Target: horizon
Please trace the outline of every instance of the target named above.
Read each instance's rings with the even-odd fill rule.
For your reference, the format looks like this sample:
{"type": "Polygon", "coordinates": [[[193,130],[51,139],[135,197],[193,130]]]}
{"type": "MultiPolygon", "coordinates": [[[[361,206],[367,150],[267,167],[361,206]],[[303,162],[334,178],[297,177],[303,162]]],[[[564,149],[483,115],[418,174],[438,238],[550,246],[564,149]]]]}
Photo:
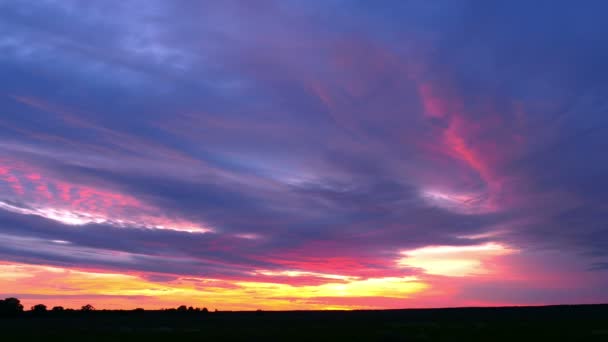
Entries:
{"type": "Polygon", "coordinates": [[[22,310],[11,311],[11,314],[16,314],[28,312],[35,312],[37,306],[44,306],[43,312],[52,312],[60,314],[66,312],[80,312],[84,311],[88,312],[97,311],[105,312],[120,311],[136,311],[167,312],[207,314],[220,312],[235,313],[272,312],[278,313],[285,312],[327,312],[340,311],[344,312],[359,311],[392,311],[425,310],[465,310],[469,309],[473,310],[478,309],[512,309],[568,307],[608,306],[608,303],[578,304],[551,304],[529,305],[484,306],[464,306],[442,307],[420,307],[406,308],[376,309],[330,309],[312,310],[308,309],[280,310],[263,310],[259,309],[253,310],[220,310],[216,308],[210,309],[206,307],[196,307],[185,304],[180,305],[177,307],[165,307],[161,308],[145,309],[141,307],[113,309],[98,309],[91,303],[86,304],[79,308],[69,307],[65,307],[60,305],[50,306],[43,303],[27,306],[17,298],[11,297],[4,299],[17,299],[18,303],[22,305],[22,310]],[[84,309],[85,306],[91,309],[84,309]]]}
{"type": "Polygon", "coordinates": [[[45,0],[32,3],[9,1],[0,3],[0,271],[0,298],[17,297],[28,308],[37,304],[78,308],[91,303],[99,310],[129,308],[159,309],[185,305],[225,311],[363,310],[566,305],[608,303],[608,116],[608,59],[606,2],[592,0],[576,6],[569,1],[491,3],[479,0],[401,1],[316,1],[282,0],[172,1],[143,0],[90,2],[45,0]]]}

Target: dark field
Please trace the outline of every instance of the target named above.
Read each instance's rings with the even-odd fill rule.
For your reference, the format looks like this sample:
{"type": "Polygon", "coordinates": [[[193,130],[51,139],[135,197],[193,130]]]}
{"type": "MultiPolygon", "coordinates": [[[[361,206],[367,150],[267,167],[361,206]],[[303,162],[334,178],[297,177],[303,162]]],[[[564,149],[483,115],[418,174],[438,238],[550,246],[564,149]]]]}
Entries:
{"type": "Polygon", "coordinates": [[[21,317],[0,319],[0,341],[220,341],[228,340],[245,341],[464,341],[608,341],[608,305],[588,305],[584,306],[561,306],[539,307],[435,309],[339,312],[241,312],[187,313],[152,311],[110,311],[47,313],[37,316],[30,312],[24,313],[21,317]]]}

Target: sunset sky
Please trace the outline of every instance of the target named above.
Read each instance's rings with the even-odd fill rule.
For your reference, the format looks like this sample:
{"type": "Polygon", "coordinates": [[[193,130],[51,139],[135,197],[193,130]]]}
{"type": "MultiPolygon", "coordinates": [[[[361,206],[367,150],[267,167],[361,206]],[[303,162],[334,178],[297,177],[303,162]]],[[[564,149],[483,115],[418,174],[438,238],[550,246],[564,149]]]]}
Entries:
{"type": "Polygon", "coordinates": [[[608,5],[605,1],[327,0],[160,1],[0,0],[0,297],[18,296],[27,308],[38,303],[77,308],[89,302],[98,308],[168,308],[184,304],[222,310],[346,309],[559,304],[608,302],[608,5]]]}

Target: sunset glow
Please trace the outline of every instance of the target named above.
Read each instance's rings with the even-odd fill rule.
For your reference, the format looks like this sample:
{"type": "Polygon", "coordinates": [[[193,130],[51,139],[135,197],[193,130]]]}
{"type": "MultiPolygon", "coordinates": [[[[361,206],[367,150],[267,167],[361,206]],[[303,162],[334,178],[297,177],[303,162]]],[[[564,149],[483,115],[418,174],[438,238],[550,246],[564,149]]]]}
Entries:
{"type": "Polygon", "coordinates": [[[608,302],[608,219],[607,88],[604,5],[459,0],[374,2],[370,1],[85,1],[3,2],[0,10],[0,296],[20,298],[27,308],[37,303],[75,307],[91,303],[98,308],[165,308],[187,305],[230,310],[382,309],[387,308],[584,303],[608,302]]]}
{"type": "Polygon", "coordinates": [[[461,276],[482,275],[492,272],[491,266],[484,265],[484,263],[497,256],[513,253],[513,251],[498,244],[490,243],[471,246],[431,246],[403,252],[404,257],[399,260],[399,265],[413,267],[422,269],[425,273],[429,274],[449,276],[461,276]]]}

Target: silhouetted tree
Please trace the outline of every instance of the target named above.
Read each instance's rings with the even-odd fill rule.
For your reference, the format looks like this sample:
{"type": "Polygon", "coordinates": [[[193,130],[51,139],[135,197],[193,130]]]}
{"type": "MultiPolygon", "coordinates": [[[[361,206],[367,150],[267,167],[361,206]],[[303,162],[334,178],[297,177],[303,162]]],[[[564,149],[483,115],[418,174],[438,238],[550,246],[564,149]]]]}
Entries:
{"type": "Polygon", "coordinates": [[[177,310],[179,312],[186,312],[188,310],[187,306],[183,305],[182,305],[178,307],[177,310]]]}
{"type": "Polygon", "coordinates": [[[16,298],[11,297],[3,300],[0,300],[0,315],[16,315],[22,312],[23,312],[23,306],[20,302],[20,300],[16,298]]]}
{"type": "Polygon", "coordinates": [[[81,307],[81,311],[86,312],[90,312],[95,310],[95,308],[90,304],[86,304],[88,305],[85,305],[81,307]]]}
{"type": "Polygon", "coordinates": [[[39,304],[32,306],[31,309],[32,312],[38,314],[42,314],[47,312],[47,308],[46,305],[42,304],[39,304]]]}
{"type": "Polygon", "coordinates": [[[64,307],[60,306],[55,306],[50,310],[53,312],[63,312],[65,310],[64,307]]]}
{"type": "Polygon", "coordinates": [[[205,306],[202,310],[203,313],[208,313],[209,311],[205,306]]]}
{"type": "Polygon", "coordinates": [[[146,311],[142,308],[137,308],[132,311],[136,312],[142,312],[146,311]]]}

